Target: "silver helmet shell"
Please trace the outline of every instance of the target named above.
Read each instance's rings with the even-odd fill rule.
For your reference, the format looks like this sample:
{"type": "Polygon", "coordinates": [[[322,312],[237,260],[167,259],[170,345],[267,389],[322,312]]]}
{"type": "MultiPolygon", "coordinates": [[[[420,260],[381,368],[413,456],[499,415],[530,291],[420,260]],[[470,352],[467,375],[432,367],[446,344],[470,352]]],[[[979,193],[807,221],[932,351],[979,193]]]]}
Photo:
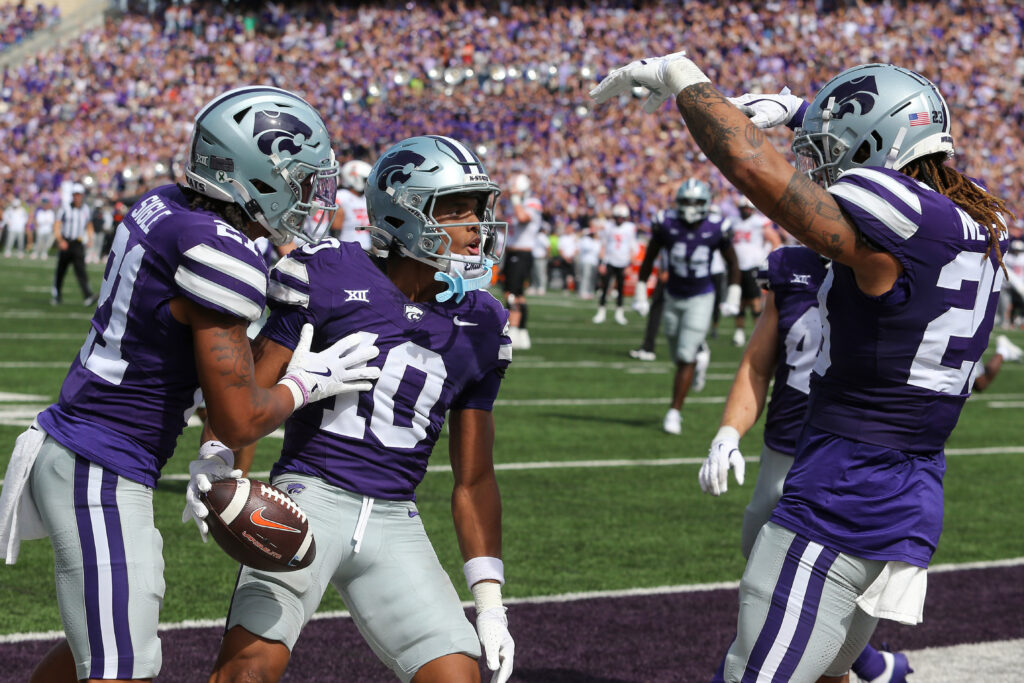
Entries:
{"type": "Polygon", "coordinates": [[[711,193],[710,186],[705,182],[695,178],[691,178],[682,183],[677,191],[675,200],[678,209],[682,216],[684,221],[690,224],[694,224],[702,221],[709,215],[711,207],[711,193]]]}
{"type": "Polygon", "coordinates": [[[429,264],[443,272],[448,272],[457,264],[481,268],[488,261],[498,263],[504,246],[507,223],[494,220],[494,206],[501,189],[490,178],[477,155],[461,142],[448,137],[427,135],[408,138],[389,148],[371,168],[365,193],[374,250],[382,256],[397,247],[401,254],[429,264]],[[481,196],[477,215],[481,241],[478,255],[453,254],[450,249],[451,239],[445,230],[454,224],[440,225],[432,214],[435,201],[441,195],[476,193],[481,196]]]}
{"type": "Polygon", "coordinates": [[[899,170],[914,159],[938,153],[951,157],[954,152],[954,141],[951,134],[949,110],[944,99],[933,82],[910,70],[889,64],[868,64],[846,70],[829,81],[818,93],[808,107],[801,128],[797,129],[792,148],[797,157],[799,167],[815,182],[828,187],[841,173],[854,167],[871,166],[899,170]]]}
{"type": "Polygon", "coordinates": [[[265,228],[275,244],[284,244],[294,237],[313,242],[318,241],[329,227],[334,213],[338,171],[328,132],[319,114],[304,100],[291,92],[268,86],[248,86],[224,93],[207,104],[196,116],[185,173],[186,184],[194,191],[217,200],[239,204],[249,218],[265,228]]]}

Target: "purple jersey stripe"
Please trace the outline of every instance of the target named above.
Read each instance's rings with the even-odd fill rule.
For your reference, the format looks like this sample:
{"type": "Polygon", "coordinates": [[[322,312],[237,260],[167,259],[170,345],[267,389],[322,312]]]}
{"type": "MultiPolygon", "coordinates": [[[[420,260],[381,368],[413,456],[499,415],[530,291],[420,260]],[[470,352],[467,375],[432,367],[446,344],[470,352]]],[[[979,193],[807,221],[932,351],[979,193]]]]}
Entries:
{"type": "Polygon", "coordinates": [[[129,594],[129,587],[126,550],[123,538],[119,512],[116,499],[118,475],[108,470],[102,469],[101,501],[106,533],[108,558],[110,569],[113,626],[118,659],[117,677],[123,679],[131,679],[134,668],[134,654],[130,635],[128,606],[129,594]]]}
{"type": "Polygon", "coordinates": [[[771,599],[770,607],[763,626],[751,651],[741,683],[756,683],[761,668],[770,652],[782,625],[793,584],[803,554],[808,544],[808,540],[800,536],[795,536],[789,548],[771,599]]]}
{"type": "Polygon", "coordinates": [[[85,602],[87,626],[92,666],[89,677],[104,678],[104,654],[99,602],[99,581],[96,557],[96,547],[89,507],[89,476],[91,463],[83,458],[76,455],[73,493],[78,531],[82,550],[84,598],[85,602]]]}
{"type": "Polygon", "coordinates": [[[782,683],[791,679],[804,653],[815,623],[823,589],[830,569],[838,556],[838,552],[825,546],[818,556],[814,564],[806,590],[797,627],[786,653],[775,674],[773,680],[782,683]]]}

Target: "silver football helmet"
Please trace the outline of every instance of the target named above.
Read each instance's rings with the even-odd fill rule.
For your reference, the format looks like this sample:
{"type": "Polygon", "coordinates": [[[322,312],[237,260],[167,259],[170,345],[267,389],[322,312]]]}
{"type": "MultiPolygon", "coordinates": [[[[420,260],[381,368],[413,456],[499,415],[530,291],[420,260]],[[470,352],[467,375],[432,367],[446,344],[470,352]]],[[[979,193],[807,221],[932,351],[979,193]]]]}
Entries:
{"type": "Polygon", "coordinates": [[[347,188],[356,193],[363,193],[365,189],[368,176],[371,170],[370,164],[360,160],[351,160],[341,166],[340,176],[342,185],[347,188]]]}
{"type": "Polygon", "coordinates": [[[937,153],[951,157],[954,151],[949,112],[946,102],[933,83],[913,71],[889,64],[868,64],[849,69],[836,76],[821,89],[807,109],[802,127],[797,129],[792,148],[797,157],[799,167],[815,182],[828,187],[841,173],[854,167],[873,166],[898,170],[914,159],[937,153]]]}
{"type": "Polygon", "coordinates": [[[711,194],[710,187],[706,182],[692,178],[685,181],[678,189],[675,200],[678,208],[685,222],[694,224],[704,220],[710,212],[711,206],[711,194]]]}
{"type": "Polygon", "coordinates": [[[501,191],[489,177],[478,157],[459,141],[447,137],[427,135],[409,138],[394,145],[383,154],[373,166],[367,182],[366,195],[371,234],[376,252],[383,256],[396,246],[402,255],[419,260],[449,274],[481,268],[499,261],[504,246],[507,223],[494,220],[495,202],[501,191]],[[479,222],[465,225],[480,226],[480,253],[473,255],[454,254],[450,251],[451,239],[445,229],[456,224],[439,224],[432,215],[435,200],[442,195],[474,193],[480,197],[476,214],[479,222]]]}
{"type": "Polygon", "coordinates": [[[329,134],[319,114],[305,101],[293,93],[269,86],[250,86],[229,91],[209,102],[196,116],[185,173],[186,184],[196,192],[214,199],[238,204],[250,218],[266,229],[275,244],[283,244],[295,237],[312,242],[318,241],[329,228],[336,210],[335,201],[338,172],[329,134]]]}

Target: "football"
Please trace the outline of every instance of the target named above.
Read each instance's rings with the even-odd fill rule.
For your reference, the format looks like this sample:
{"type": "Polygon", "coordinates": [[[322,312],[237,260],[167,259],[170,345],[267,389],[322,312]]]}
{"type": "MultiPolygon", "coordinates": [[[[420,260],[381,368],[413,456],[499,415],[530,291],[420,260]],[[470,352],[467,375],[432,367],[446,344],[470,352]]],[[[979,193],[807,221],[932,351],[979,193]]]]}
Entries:
{"type": "Polygon", "coordinates": [[[236,561],[261,571],[276,572],[292,571],[309,566],[315,556],[315,543],[305,515],[288,495],[272,485],[253,479],[226,479],[213,482],[211,489],[200,497],[210,513],[206,520],[211,534],[222,549],[236,561]]]}

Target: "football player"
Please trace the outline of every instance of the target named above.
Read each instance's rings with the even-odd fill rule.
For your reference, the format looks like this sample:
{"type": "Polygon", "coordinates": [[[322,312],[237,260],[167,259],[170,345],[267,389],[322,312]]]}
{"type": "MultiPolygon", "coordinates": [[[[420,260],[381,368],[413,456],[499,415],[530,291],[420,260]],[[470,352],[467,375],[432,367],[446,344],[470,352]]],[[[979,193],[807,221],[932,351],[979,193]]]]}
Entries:
{"type": "Polygon", "coordinates": [[[869,64],[848,69],[827,82],[810,103],[788,93],[741,96],[734,104],[719,93],[693,61],[677,53],[638,61],[612,72],[591,94],[600,102],[642,85],[652,92],[644,108],[651,113],[672,96],[688,130],[709,159],[767,216],[833,263],[818,294],[824,339],[812,372],[808,411],[781,499],[756,539],[742,580],[737,634],[724,663],[724,681],[758,677],[802,681],[844,681],[881,617],[911,624],[921,622],[927,569],[942,529],[944,446],[967,398],[989,338],[1003,276],[1001,257],[1010,213],[1004,202],[946,164],[954,151],[948,107],[935,85],[915,72],[889,64],[869,64]],[[792,147],[805,171],[799,171],[768,143],[760,128],[785,124],[797,129],[792,147]]]}
{"type": "Polygon", "coordinates": [[[763,263],[767,251],[778,248],[781,244],[781,239],[763,214],[758,211],[746,197],[741,197],[738,203],[739,217],[731,224],[733,243],[741,273],[741,295],[740,312],[735,318],[736,326],[732,338],[733,346],[743,347],[746,342],[745,324],[746,312],[750,311],[755,320],[761,313],[761,291],[756,280],[758,267],[763,263]]]}
{"type": "MultiPolygon", "coordinates": [[[[616,323],[623,325],[627,324],[623,306],[625,283],[625,272],[632,262],[638,248],[636,223],[629,220],[630,213],[627,205],[619,203],[612,208],[612,222],[606,224],[601,234],[601,251],[598,269],[599,279],[599,307],[592,321],[599,324],[606,320],[606,303],[608,290],[614,280],[617,293],[616,307],[614,317],[616,323]]],[[[645,296],[639,295],[640,300],[644,300],[645,296]]]]}
{"type": "MultiPolygon", "coordinates": [[[[66,638],[38,666],[32,680],[150,680],[161,671],[161,651],[157,628],[164,587],[161,536],[153,521],[152,490],[202,392],[211,423],[225,443],[239,448],[277,428],[295,409],[329,395],[368,388],[380,370],[360,366],[377,354],[371,344],[353,339],[315,354],[303,347],[281,381],[267,389],[256,384],[246,326],[262,312],[268,284],[268,269],[251,240],[266,234],[276,241],[305,236],[298,229],[312,212],[332,213],[337,171],[329,136],[318,113],[297,95],[275,88],[255,86],[230,91],[212,100],[196,116],[183,185],[164,185],[144,194],[119,224],[89,333],[62,386],[59,401],[39,414],[32,428],[18,438],[0,498],[0,543],[10,563],[16,559],[18,538],[50,536],[53,545],[58,599],[66,638]]],[[[193,476],[208,479],[232,473],[229,450],[227,456],[199,459],[190,466],[193,476]]]]}
{"type": "Polygon", "coordinates": [[[365,192],[366,183],[371,167],[367,162],[359,160],[351,160],[342,165],[340,173],[340,182],[342,186],[338,191],[336,200],[338,209],[332,224],[331,235],[342,241],[350,241],[359,242],[363,249],[368,251],[371,247],[370,236],[365,227],[368,222],[365,192]]]}
{"type": "MultiPolygon", "coordinates": [[[[666,433],[677,435],[681,433],[681,409],[692,384],[696,383],[695,390],[702,388],[710,354],[705,342],[711,324],[715,297],[710,268],[712,253],[719,251],[727,263],[730,279],[729,294],[722,306],[724,315],[737,315],[740,298],[740,275],[727,224],[719,213],[711,211],[711,190],[706,182],[692,178],[682,183],[676,193],[675,207],[659,212],[652,227],[652,235],[638,274],[638,282],[646,283],[652,272],[655,260],[664,248],[668,253],[668,279],[665,286],[662,322],[669,344],[670,353],[676,367],[670,408],[663,419],[663,428],[666,433]]],[[[636,295],[643,300],[647,295],[639,287],[636,295]]]]}
{"type": "MultiPolygon", "coordinates": [[[[751,499],[743,518],[741,547],[744,557],[748,558],[758,532],[768,520],[782,493],[784,480],[790,468],[807,405],[811,371],[820,344],[822,332],[817,294],[827,272],[826,260],[806,247],[792,246],[772,251],[757,277],[766,292],[763,308],[738,369],[723,411],[720,429],[711,444],[707,458],[699,473],[699,483],[704,492],[717,496],[727,491],[729,469],[733,469],[738,484],[743,484],[745,466],[738,441],[755,423],[764,409],[771,384],[758,476],[751,499]]],[[[880,652],[868,644],[850,667],[860,678],[871,683],[902,683],[911,670],[903,653],[880,652]]]]}
{"type": "Polygon", "coordinates": [[[307,515],[318,546],[312,566],[287,574],[267,574],[243,566],[228,615],[227,630],[211,680],[279,680],[289,661],[290,651],[330,585],[338,591],[374,653],[403,681],[430,682],[478,681],[481,644],[495,683],[502,683],[511,675],[514,646],[502,604],[501,505],[493,464],[494,422],[491,409],[512,353],[505,308],[486,291],[473,291],[488,286],[506,226],[493,220],[498,189],[474,153],[460,142],[438,135],[406,138],[383,154],[369,174],[367,198],[375,249],[387,262],[383,273],[357,245],[332,239],[291,252],[273,271],[270,292],[272,315],[256,341],[257,379],[272,384],[286,369],[305,323],[315,326],[315,347],[356,333],[377,344],[381,376],[373,390],[311,405],[287,420],[281,458],[271,471],[272,483],[290,494],[307,515]],[[448,414],[453,481],[452,513],[464,563],[465,578],[477,604],[476,633],[464,613],[457,594],[426,536],[414,495],[448,414]]]}
{"type": "Polygon", "coordinates": [[[543,223],[541,200],[530,192],[531,185],[530,178],[524,172],[513,176],[511,182],[510,202],[512,206],[514,220],[508,235],[508,241],[504,272],[504,287],[507,305],[510,312],[510,333],[514,349],[528,350],[532,346],[527,327],[527,305],[524,293],[525,282],[532,272],[533,250],[543,223]]]}

